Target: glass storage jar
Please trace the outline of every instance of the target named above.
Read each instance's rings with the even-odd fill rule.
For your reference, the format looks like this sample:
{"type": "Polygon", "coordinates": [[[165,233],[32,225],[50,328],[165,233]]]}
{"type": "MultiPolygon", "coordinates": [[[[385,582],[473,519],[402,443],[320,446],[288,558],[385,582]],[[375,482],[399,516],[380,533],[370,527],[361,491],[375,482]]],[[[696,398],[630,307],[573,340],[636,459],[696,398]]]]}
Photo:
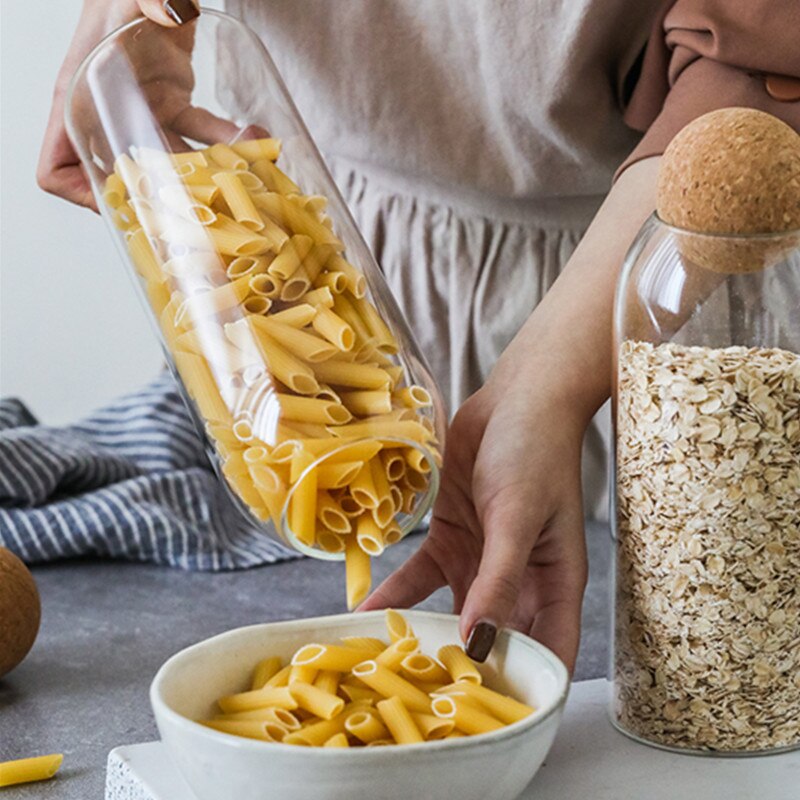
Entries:
{"type": "Polygon", "coordinates": [[[71,83],[66,110],[67,129],[92,183],[97,201],[154,321],[168,361],[215,468],[241,510],[265,531],[309,556],[348,560],[349,603],[354,604],[366,593],[369,559],[413,529],[430,507],[436,491],[445,422],[439,392],[407,326],[263,44],[245,25],[224,14],[205,10],[195,22],[168,30],[141,18],[104,39],[82,64],[71,83]]]}
{"type": "Polygon", "coordinates": [[[676,750],[745,755],[800,746],[800,264],[800,232],[752,236],[703,235],[672,228],[653,216],[645,225],[629,252],[618,288],[615,313],[615,508],[612,520],[616,551],[612,722],[626,734],[648,743],[676,750]]]}

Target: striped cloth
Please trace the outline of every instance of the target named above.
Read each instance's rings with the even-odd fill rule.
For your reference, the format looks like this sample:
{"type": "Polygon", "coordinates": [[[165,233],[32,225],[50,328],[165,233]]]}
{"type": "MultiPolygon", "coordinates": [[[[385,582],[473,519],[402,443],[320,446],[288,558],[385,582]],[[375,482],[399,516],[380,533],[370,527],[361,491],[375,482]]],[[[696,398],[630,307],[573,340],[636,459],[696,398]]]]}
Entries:
{"type": "Polygon", "coordinates": [[[75,425],[62,428],[41,426],[20,400],[0,400],[0,542],[29,564],[85,555],[95,555],[150,562],[192,570],[228,570],[277,562],[299,556],[247,523],[234,506],[211,469],[192,421],[170,375],[166,372],[146,388],[121,399],[75,425]]]}

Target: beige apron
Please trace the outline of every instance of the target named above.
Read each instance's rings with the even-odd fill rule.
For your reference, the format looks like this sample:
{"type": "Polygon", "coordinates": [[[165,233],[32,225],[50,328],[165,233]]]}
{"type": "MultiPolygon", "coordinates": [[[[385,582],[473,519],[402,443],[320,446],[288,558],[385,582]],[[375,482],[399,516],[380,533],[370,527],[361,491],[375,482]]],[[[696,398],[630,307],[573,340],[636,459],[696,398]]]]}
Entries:
{"type": "MultiPolygon", "coordinates": [[[[624,77],[644,42],[658,3],[629,0],[325,0],[228,0],[228,10],[254,28],[269,49],[425,354],[452,413],[487,377],[494,363],[563,268],[608,189],[615,169],[637,142],[623,122],[619,95],[624,77]]],[[[608,424],[605,414],[589,430],[584,451],[584,487],[588,515],[605,515],[608,424]]]]}

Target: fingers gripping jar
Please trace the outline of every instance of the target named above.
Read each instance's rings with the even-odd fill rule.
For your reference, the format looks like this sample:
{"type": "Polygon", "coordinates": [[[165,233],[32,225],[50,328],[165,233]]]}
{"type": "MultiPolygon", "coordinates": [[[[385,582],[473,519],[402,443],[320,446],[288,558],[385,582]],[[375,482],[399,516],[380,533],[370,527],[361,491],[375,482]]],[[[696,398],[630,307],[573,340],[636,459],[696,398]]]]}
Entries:
{"type": "Polygon", "coordinates": [[[262,43],[249,29],[227,15],[205,10],[196,22],[170,30],[140,18],[109,36],[85,60],[72,82],[67,105],[67,128],[90,178],[102,212],[148,308],[172,370],[214,466],[237,506],[261,529],[309,556],[347,560],[348,604],[354,607],[369,590],[369,560],[411,530],[429,509],[437,488],[444,423],[440,394],[402,316],[262,43]],[[235,67],[247,62],[246,76],[235,67]]]}
{"type": "Polygon", "coordinates": [[[615,485],[616,598],[612,720],[625,734],[670,749],[729,754],[752,754],[800,746],[800,317],[800,233],[747,236],[704,235],[674,228],[653,216],[644,227],[627,258],[616,301],[616,426],[615,485]]]}

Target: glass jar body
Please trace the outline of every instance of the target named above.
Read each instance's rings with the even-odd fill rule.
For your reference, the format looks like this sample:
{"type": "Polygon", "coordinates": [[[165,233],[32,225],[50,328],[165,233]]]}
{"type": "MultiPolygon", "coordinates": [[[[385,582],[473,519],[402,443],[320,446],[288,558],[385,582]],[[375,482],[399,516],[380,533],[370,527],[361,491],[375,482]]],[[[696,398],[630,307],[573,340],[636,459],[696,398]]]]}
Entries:
{"type": "Polygon", "coordinates": [[[739,755],[754,754],[800,746],[800,688],[797,641],[800,634],[800,340],[800,237],[796,233],[748,237],[704,236],[674,229],[651,217],[630,252],[618,288],[615,313],[615,424],[613,536],[616,550],[612,720],[624,732],[647,743],[683,751],[739,755]]]}
{"type": "Polygon", "coordinates": [[[394,300],[261,41],[246,27],[227,15],[205,10],[198,20],[178,29],[165,29],[140,18],[111,35],[91,53],[74,77],[67,104],[67,128],[90,178],[101,210],[149,311],[166,356],[214,466],[237,506],[267,534],[315,558],[341,559],[348,552],[377,555],[412,529],[429,509],[436,491],[445,420],[439,392],[394,300]]]}

